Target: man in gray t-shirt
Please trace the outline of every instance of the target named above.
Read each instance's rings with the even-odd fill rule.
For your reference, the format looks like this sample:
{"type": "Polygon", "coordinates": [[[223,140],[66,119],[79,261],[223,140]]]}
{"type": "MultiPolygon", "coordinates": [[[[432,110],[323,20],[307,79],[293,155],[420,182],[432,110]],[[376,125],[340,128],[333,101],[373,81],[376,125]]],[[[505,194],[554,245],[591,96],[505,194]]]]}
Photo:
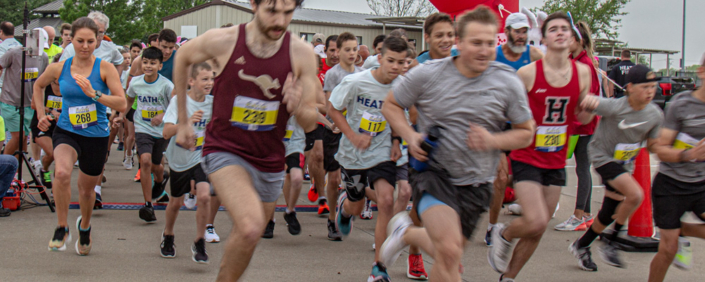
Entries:
{"type": "Polygon", "coordinates": [[[494,46],[494,36],[497,30],[495,17],[489,9],[481,7],[458,18],[458,56],[426,62],[409,71],[387,97],[382,112],[394,131],[409,143],[408,150],[414,159],[424,162],[430,157],[428,170],[420,172],[411,169],[410,178],[415,206],[426,228],[411,227],[411,220],[405,212],[397,214],[390,222],[389,230],[395,230],[387,239],[381,249],[382,262],[390,267],[399,252],[408,244],[423,246],[444,244],[455,242],[452,248],[437,248],[435,255],[453,259],[443,262],[446,267],[434,269],[430,278],[445,281],[457,281],[461,278],[456,268],[449,267],[460,263],[460,257],[455,255],[456,250],[461,249],[474,230],[481,214],[488,208],[500,150],[512,150],[529,146],[535,129],[523,84],[511,68],[503,64],[489,61],[496,49],[485,46],[494,46]],[[425,133],[433,126],[442,126],[441,137],[429,157],[421,147],[425,133]],[[418,111],[418,133],[409,125],[404,114],[404,109],[415,105],[418,111]],[[509,120],[514,129],[502,132],[503,127],[509,120]],[[421,236],[404,236],[413,233],[421,236]],[[485,61],[476,59],[485,56],[485,61]]]}

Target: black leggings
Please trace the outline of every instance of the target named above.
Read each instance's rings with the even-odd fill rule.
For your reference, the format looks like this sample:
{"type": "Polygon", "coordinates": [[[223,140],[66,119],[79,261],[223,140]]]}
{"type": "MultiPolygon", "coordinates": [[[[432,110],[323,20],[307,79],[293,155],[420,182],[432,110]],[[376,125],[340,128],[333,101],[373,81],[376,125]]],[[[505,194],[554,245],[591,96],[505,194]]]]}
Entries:
{"type": "Polygon", "coordinates": [[[597,216],[598,221],[605,226],[609,225],[615,220],[611,217],[616,213],[617,206],[623,201],[618,201],[608,197],[604,197],[603,201],[602,206],[597,216]]]}
{"type": "Polygon", "coordinates": [[[592,135],[580,136],[574,150],[575,161],[576,163],[576,172],[578,179],[578,184],[575,209],[580,209],[589,214],[591,210],[591,198],[592,188],[591,167],[588,155],[588,145],[591,139],[592,135]]]}

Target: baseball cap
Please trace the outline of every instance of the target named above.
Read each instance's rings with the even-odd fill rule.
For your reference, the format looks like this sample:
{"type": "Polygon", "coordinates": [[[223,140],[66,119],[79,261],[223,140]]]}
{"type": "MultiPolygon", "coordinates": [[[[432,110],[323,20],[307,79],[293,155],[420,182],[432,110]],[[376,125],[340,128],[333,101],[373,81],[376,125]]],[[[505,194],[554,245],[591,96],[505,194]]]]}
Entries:
{"type": "Polygon", "coordinates": [[[653,72],[648,66],[637,64],[629,69],[626,78],[626,84],[630,83],[635,84],[659,81],[662,77],[647,78],[649,74],[652,74],[653,72]]]}
{"type": "Polygon", "coordinates": [[[325,35],[321,33],[316,33],[312,38],[312,43],[316,43],[316,42],[320,43],[324,43],[325,39],[325,35]]]}
{"type": "Polygon", "coordinates": [[[519,13],[511,13],[507,18],[505,24],[506,26],[510,26],[513,29],[528,28],[530,27],[529,23],[528,18],[525,14],[519,13]]]}

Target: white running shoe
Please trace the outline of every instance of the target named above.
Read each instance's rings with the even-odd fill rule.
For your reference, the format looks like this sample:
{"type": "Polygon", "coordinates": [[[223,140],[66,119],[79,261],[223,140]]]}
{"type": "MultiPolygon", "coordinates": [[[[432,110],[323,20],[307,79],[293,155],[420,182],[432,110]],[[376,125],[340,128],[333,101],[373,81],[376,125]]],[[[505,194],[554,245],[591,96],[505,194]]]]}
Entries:
{"type": "Polygon", "coordinates": [[[560,207],[560,205],[558,202],[555,210],[552,216],[552,218],[555,218],[556,214],[560,207]]]}
{"type": "Polygon", "coordinates": [[[555,226],[554,229],[560,231],[582,231],[586,230],[583,219],[575,217],[575,215],[571,215],[570,218],[563,222],[555,226]]]}
{"type": "Polygon", "coordinates": [[[220,242],[220,238],[215,231],[214,226],[209,224],[208,226],[207,224],[205,235],[205,241],[209,243],[216,243],[220,242]]]}
{"type": "Polygon", "coordinates": [[[493,269],[499,273],[504,273],[506,270],[510,261],[512,253],[512,242],[509,242],[502,237],[501,234],[505,227],[503,223],[499,223],[494,227],[492,229],[492,244],[489,248],[488,253],[488,261],[490,265],[493,269]]]}
{"type": "Polygon", "coordinates": [[[683,237],[679,237],[679,246],[678,251],[673,261],[673,265],[680,269],[684,270],[688,270],[692,268],[692,248],[689,241],[683,237]]]}
{"type": "Polygon", "coordinates": [[[132,156],[129,157],[131,158],[125,158],[123,161],[123,165],[126,170],[131,170],[133,167],[133,163],[132,156]]]}
{"type": "Polygon", "coordinates": [[[191,193],[187,193],[185,194],[184,205],[185,207],[192,210],[196,207],[197,200],[196,195],[190,194],[191,193]]]}
{"type": "Polygon", "coordinates": [[[507,208],[510,214],[513,215],[520,215],[522,214],[522,210],[520,205],[518,204],[512,204],[507,207],[507,208]]]}
{"type": "Polygon", "coordinates": [[[368,220],[373,219],[373,214],[371,208],[371,201],[367,199],[365,199],[366,202],[363,210],[360,215],[360,218],[364,220],[368,220]]]}
{"type": "Polygon", "coordinates": [[[387,229],[387,234],[388,236],[381,247],[379,255],[382,263],[387,267],[391,267],[400,255],[401,253],[407,245],[403,240],[403,237],[408,227],[414,224],[406,211],[402,211],[395,215],[389,222],[387,229]]]}

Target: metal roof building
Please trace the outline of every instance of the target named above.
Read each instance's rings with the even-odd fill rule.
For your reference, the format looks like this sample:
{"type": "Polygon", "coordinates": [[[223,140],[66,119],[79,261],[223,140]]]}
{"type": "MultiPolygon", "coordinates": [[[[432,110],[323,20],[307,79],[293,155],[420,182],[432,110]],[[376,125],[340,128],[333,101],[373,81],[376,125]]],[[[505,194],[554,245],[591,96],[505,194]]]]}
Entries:
{"type": "MultiPolygon", "coordinates": [[[[32,13],[37,14],[41,14],[41,17],[36,19],[31,20],[28,26],[28,29],[31,30],[35,28],[47,26],[52,26],[56,31],[56,38],[54,39],[60,38],[60,27],[63,22],[59,16],[59,10],[63,5],[64,0],[57,0],[44,5],[39,7],[31,11],[32,13]]],[[[19,26],[15,26],[14,36],[21,38],[22,36],[22,25],[17,25],[19,26]]]]}
{"type": "MultiPolygon", "coordinates": [[[[384,17],[367,14],[336,11],[301,8],[295,11],[288,30],[298,37],[304,36],[310,41],[314,33],[322,33],[327,36],[339,34],[346,31],[354,34],[360,43],[372,48],[373,41],[376,36],[390,31],[401,26],[407,31],[408,38],[421,46],[422,38],[422,27],[417,25],[382,24],[374,21],[374,19],[384,17]]],[[[163,18],[165,28],[169,28],[175,31],[179,36],[191,38],[204,33],[209,29],[216,28],[228,23],[239,24],[248,22],[253,18],[253,13],[249,4],[232,0],[214,0],[208,3],[191,8],[163,18]]]]}

